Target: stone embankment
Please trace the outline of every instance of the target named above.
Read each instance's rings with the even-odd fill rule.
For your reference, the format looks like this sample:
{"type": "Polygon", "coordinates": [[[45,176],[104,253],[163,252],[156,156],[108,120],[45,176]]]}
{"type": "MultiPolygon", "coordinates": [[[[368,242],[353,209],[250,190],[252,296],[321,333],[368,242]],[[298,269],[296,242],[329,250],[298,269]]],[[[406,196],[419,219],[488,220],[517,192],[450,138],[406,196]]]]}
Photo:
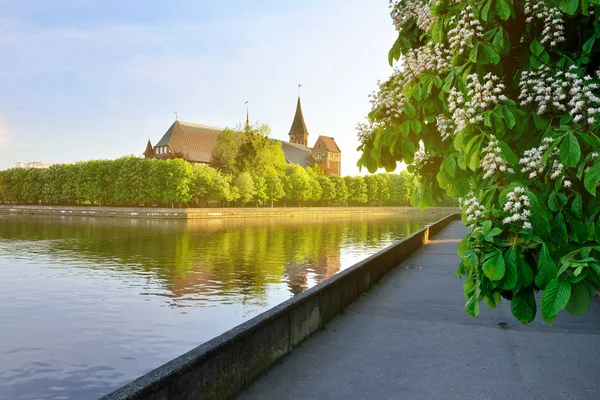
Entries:
{"type": "Polygon", "coordinates": [[[227,218],[293,217],[297,216],[308,217],[343,217],[382,214],[433,215],[457,213],[457,209],[452,207],[435,207],[425,211],[410,207],[314,207],[262,208],[251,207],[245,208],[155,208],[133,207],[55,206],[27,206],[0,204],[0,214],[41,215],[103,217],[170,219],[204,219],[227,218]]]}

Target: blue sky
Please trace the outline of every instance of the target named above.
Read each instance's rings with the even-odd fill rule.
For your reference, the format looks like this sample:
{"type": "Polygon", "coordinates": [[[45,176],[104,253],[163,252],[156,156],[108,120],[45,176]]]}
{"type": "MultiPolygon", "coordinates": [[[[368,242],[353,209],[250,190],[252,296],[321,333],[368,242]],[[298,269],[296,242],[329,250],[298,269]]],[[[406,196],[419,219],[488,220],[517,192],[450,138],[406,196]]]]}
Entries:
{"type": "Polygon", "coordinates": [[[173,121],[175,111],[181,120],[222,127],[234,126],[245,118],[245,100],[250,101],[250,118],[270,125],[275,138],[286,139],[294,115],[298,83],[302,83],[302,102],[311,145],[322,134],[335,137],[343,153],[342,174],[358,174],[355,126],[369,111],[368,95],[375,87],[377,80],[388,77],[387,52],[396,37],[385,0],[286,0],[221,1],[95,0],[0,0],[0,169],[13,167],[17,161],[75,162],[81,160],[114,158],[143,152],[147,139],[156,143],[173,121]]]}

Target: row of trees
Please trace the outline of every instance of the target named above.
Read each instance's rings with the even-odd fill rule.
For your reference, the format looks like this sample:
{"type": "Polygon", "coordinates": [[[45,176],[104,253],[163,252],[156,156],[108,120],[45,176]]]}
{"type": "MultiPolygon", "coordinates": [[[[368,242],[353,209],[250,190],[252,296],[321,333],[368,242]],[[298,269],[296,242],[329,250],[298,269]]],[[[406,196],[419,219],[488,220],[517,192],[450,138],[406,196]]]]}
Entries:
{"type": "Polygon", "coordinates": [[[204,166],[194,166],[181,159],[162,160],[126,157],[115,160],[97,160],[72,164],[55,165],[47,169],[24,169],[18,168],[0,171],[0,202],[30,204],[69,204],[169,206],[183,205],[192,206],[264,204],[333,206],[338,205],[408,205],[416,187],[415,178],[405,170],[399,174],[385,174],[351,177],[325,176],[318,167],[305,169],[297,165],[288,165],[281,171],[270,169],[261,174],[247,172],[227,173],[215,168],[204,166]]]}

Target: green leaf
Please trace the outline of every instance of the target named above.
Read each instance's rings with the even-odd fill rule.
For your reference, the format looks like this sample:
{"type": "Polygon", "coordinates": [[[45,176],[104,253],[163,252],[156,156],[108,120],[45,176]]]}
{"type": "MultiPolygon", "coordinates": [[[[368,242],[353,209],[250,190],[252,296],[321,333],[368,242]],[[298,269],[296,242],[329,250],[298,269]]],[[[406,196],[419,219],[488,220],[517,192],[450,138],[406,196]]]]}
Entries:
{"type": "Polygon", "coordinates": [[[600,180],[600,158],[598,158],[591,167],[585,175],[584,179],[584,183],[585,187],[591,194],[595,196],[597,187],[600,180]]]}
{"type": "Polygon", "coordinates": [[[534,278],[533,271],[531,267],[522,257],[519,261],[517,272],[518,270],[518,285],[521,289],[529,287],[533,282],[534,278]]]}
{"type": "Polygon", "coordinates": [[[394,44],[390,50],[388,54],[388,61],[390,66],[393,66],[394,61],[399,59],[402,53],[402,49],[406,44],[407,41],[410,48],[410,42],[401,35],[399,35],[399,36],[394,44]]]}
{"type": "Polygon", "coordinates": [[[507,0],[496,0],[496,10],[498,14],[498,15],[501,19],[506,21],[509,17],[510,19],[511,11],[511,7],[507,0]]]}
{"type": "Polygon", "coordinates": [[[482,268],[484,273],[490,280],[495,281],[499,281],[504,277],[505,273],[505,266],[504,259],[499,251],[498,254],[494,256],[489,259],[484,263],[482,268]]]}
{"type": "Polygon", "coordinates": [[[547,129],[548,125],[548,121],[542,117],[537,114],[538,113],[533,113],[533,115],[534,125],[535,125],[537,129],[544,131],[547,129]]]}
{"type": "Polygon", "coordinates": [[[491,8],[492,0],[487,0],[483,7],[481,11],[481,16],[482,20],[487,22],[490,8],[491,8]]]}
{"type": "Polygon", "coordinates": [[[559,212],[555,218],[552,224],[551,234],[554,242],[562,244],[566,242],[568,238],[567,233],[567,229],[565,220],[563,212],[559,212]]]}
{"type": "Polygon", "coordinates": [[[588,53],[589,54],[593,48],[596,38],[597,37],[593,36],[585,42],[583,46],[583,49],[584,53],[588,53]]]}
{"type": "Polygon", "coordinates": [[[579,2],[581,0],[560,0],[559,7],[560,10],[570,15],[574,15],[578,8],[579,2]]]}
{"type": "Polygon", "coordinates": [[[477,63],[478,54],[480,43],[477,43],[471,50],[469,54],[469,60],[474,63],[477,63]]]}
{"type": "Polygon", "coordinates": [[[536,277],[536,284],[540,289],[544,289],[550,281],[552,281],[556,277],[558,270],[556,264],[552,258],[546,244],[543,244],[540,251],[538,261],[538,273],[536,277]]]}
{"type": "Polygon", "coordinates": [[[445,170],[449,176],[454,177],[456,172],[456,161],[454,157],[450,156],[444,160],[443,165],[445,170]]]}
{"type": "Polygon", "coordinates": [[[572,167],[578,163],[580,159],[581,155],[581,151],[580,146],[576,137],[573,132],[569,132],[564,138],[561,144],[560,149],[560,156],[561,160],[566,167],[572,167]]]}
{"type": "Polygon", "coordinates": [[[469,314],[474,317],[478,317],[480,313],[480,307],[479,300],[474,297],[472,297],[467,303],[465,307],[465,308],[468,313],[469,314]]]}
{"type": "Polygon", "coordinates": [[[584,217],[583,216],[583,211],[582,196],[578,193],[576,193],[572,203],[571,206],[571,210],[574,214],[576,216],[580,218],[584,217]]]}
{"type": "Polygon", "coordinates": [[[519,290],[513,297],[511,301],[511,310],[513,315],[522,323],[526,325],[532,322],[535,318],[537,310],[536,302],[532,287],[527,289],[519,290]]]}
{"type": "Polygon", "coordinates": [[[568,312],[574,315],[580,315],[584,314],[588,311],[590,304],[590,294],[586,285],[582,281],[572,285],[571,295],[568,303],[565,308],[568,312]]]}
{"type": "MultiPolygon", "coordinates": [[[[482,45],[483,54],[485,54],[486,60],[486,61],[489,60],[489,62],[495,65],[499,63],[500,61],[500,57],[496,51],[495,52],[494,48],[489,45],[485,44],[482,45]]],[[[482,63],[484,63],[483,60],[482,63]]]]}
{"type": "Polygon", "coordinates": [[[557,194],[557,192],[552,192],[549,197],[548,200],[548,208],[552,211],[557,212],[560,210],[560,206],[557,194]]]}
{"type": "Polygon", "coordinates": [[[500,147],[502,156],[507,162],[509,164],[512,166],[516,165],[518,163],[519,159],[518,157],[510,147],[509,145],[502,141],[498,141],[498,146],[500,147]]]}
{"type": "Polygon", "coordinates": [[[505,269],[506,269],[505,274],[500,289],[505,290],[513,290],[516,285],[518,281],[517,265],[518,261],[518,255],[516,246],[511,246],[509,250],[504,253],[505,269]]]}
{"type": "Polygon", "coordinates": [[[486,235],[489,233],[492,227],[492,221],[490,220],[485,220],[482,226],[483,230],[483,234],[486,235]]]}
{"type": "Polygon", "coordinates": [[[537,40],[533,40],[531,44],[530,45],[530,49],[533,55],[534,55],[537,57],[539,57],[545,49],[545,47],[537,40]]]}
{"type": "Polygon", "coordinates": [[[548,284],[542,296],[541,302],[543,319],[550,325],[552,325],[552,323],[560,311],[566,307],[570,299],[571,293],[571,284],[566,280],[559,281],[555,279],[548,284]]]}

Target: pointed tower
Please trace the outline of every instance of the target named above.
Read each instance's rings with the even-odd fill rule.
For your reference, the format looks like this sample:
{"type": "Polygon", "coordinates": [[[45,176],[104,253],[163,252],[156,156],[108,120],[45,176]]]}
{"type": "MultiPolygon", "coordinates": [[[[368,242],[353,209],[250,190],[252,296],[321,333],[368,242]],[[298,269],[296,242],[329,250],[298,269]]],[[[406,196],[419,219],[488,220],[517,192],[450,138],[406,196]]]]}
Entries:
{"type": "Polygon", "coordinates": [[[143,154],[145,157],[146,158],[152,158],[155,156],[155,152],[152,145],[150,140],[148,140],[146,148],[143,154]]]}
{"type": "Polygon", "coordinates": [[[290,143],[294,143],[303,145],[308,147],[308,131],[305,124],[301,106],[300,97],[298,97],[297,106],[295,115],[289,134],[290,139],[290,143]]]}

